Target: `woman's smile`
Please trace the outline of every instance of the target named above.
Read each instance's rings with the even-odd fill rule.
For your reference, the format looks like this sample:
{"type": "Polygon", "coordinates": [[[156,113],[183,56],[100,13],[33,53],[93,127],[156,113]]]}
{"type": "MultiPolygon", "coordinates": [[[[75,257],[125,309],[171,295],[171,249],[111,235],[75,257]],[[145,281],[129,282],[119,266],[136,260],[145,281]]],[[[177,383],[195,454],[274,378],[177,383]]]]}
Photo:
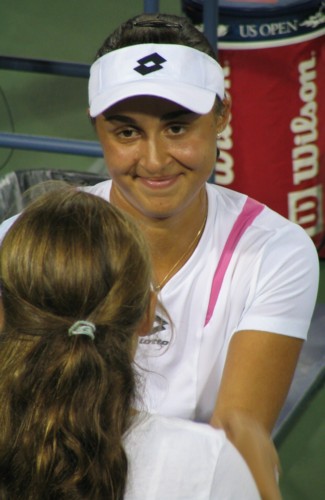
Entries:
{"type": "Polygon", "coordinates": [[[176,174],[178,175],[173,175],[158,177],[148,177],[140,176],[136,178],[143,184],[144,188],[145,187],[156,190],[164,190],[173,187],[177,182],[178,181],[181,174],[176,174]]]}

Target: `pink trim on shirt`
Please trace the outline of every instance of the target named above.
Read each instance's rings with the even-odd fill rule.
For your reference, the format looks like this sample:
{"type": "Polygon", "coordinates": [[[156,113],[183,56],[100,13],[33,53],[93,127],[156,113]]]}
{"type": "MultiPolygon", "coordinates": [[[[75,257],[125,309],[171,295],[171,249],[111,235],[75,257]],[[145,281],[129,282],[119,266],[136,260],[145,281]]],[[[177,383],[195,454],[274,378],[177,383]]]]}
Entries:
{"type": "Polygon", "coordinates": [[[210,320],[215,308],[223,281],[226,272],[232,256],[241,237],[247,229],[264,208],[264,205],[248,197],[241,212],[237,218],[231,230],[223,250],[217,267],[214,275],[208,307],[204,326],[206,326],[210,320]]]}

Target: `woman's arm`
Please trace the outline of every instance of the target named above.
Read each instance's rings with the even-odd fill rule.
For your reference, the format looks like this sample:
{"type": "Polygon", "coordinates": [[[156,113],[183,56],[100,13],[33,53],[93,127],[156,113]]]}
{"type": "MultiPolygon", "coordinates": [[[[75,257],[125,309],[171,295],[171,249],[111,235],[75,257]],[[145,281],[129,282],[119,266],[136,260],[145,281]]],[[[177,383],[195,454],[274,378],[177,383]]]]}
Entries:
{"type": "Polygon", "coordinates": [[[260,491],[262,498],[274,500],[280,498],[275,472],[279,467],[278,457],[274,446],[270,438],[270,434],[287,395],[303,342],[302,340],[282,335],[256,331],[240,331],[235,334],[230,343],[220,389],[213,415],[210,422],[215,427],[221,426],[227,433],[228,437],[238,449],[250,467],[260,491]]]}

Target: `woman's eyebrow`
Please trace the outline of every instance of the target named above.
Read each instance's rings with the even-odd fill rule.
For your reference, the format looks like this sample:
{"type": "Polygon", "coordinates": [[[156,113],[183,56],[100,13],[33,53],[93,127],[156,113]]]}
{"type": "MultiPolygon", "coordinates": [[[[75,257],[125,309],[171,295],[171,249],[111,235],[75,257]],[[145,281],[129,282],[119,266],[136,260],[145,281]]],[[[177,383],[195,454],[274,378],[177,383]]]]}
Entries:
{"type": "Polygon", "coordinates": [[[104,116],[106,121],[119,121],[125,123],[131,123],[135,124],[136,122],[134,119],[128,116],[124,115],[120,115],[116,114],[114,115],[110,115],[106,113],[103,113],[104,116]]]}
{"type": "Polygon", "coordinates": [[[181,109],[179,110],[173,111],[165,114],[161,116],[161,120],[163,121],[180,118],[181,117],[184,115],[188,115],[190,114],[194,116],[197,114],[187,109],[181,109]]]}
{"type": "MultiPolygon", "coordinates": [[[[175,111],[169,112],[162,115],[161,114],[160,120],[162,121],[166,121],[180,118],[185,115],[191,115],[195,116],[197,114],[187,109],[181,109],[175,111]]],[[[131,117],[126,115],[103,113],[104,117],[106,121],[119,121],[123,123],[127,123],[136,124],[136,120],[135,119],[131,117]]]]}

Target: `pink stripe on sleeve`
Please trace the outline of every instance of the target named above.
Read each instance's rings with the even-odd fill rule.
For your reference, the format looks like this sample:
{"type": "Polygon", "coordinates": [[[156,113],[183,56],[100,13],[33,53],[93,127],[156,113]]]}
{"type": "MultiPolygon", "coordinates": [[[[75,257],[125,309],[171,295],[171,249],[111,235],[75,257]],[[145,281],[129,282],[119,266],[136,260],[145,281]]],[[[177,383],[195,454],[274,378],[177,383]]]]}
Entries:
{"type": "Polygon", "coordinates": [[[210,298],[205,321],[205,327],[210,320],[216,305],[225,274],[234,251],[241,237],[249,226],[252,224],[256,217],[260,214],[264,207],[262,204],[248,197],[241,212],[235,222],[228,237],[215,272],[212,284],[210,298]]]}

